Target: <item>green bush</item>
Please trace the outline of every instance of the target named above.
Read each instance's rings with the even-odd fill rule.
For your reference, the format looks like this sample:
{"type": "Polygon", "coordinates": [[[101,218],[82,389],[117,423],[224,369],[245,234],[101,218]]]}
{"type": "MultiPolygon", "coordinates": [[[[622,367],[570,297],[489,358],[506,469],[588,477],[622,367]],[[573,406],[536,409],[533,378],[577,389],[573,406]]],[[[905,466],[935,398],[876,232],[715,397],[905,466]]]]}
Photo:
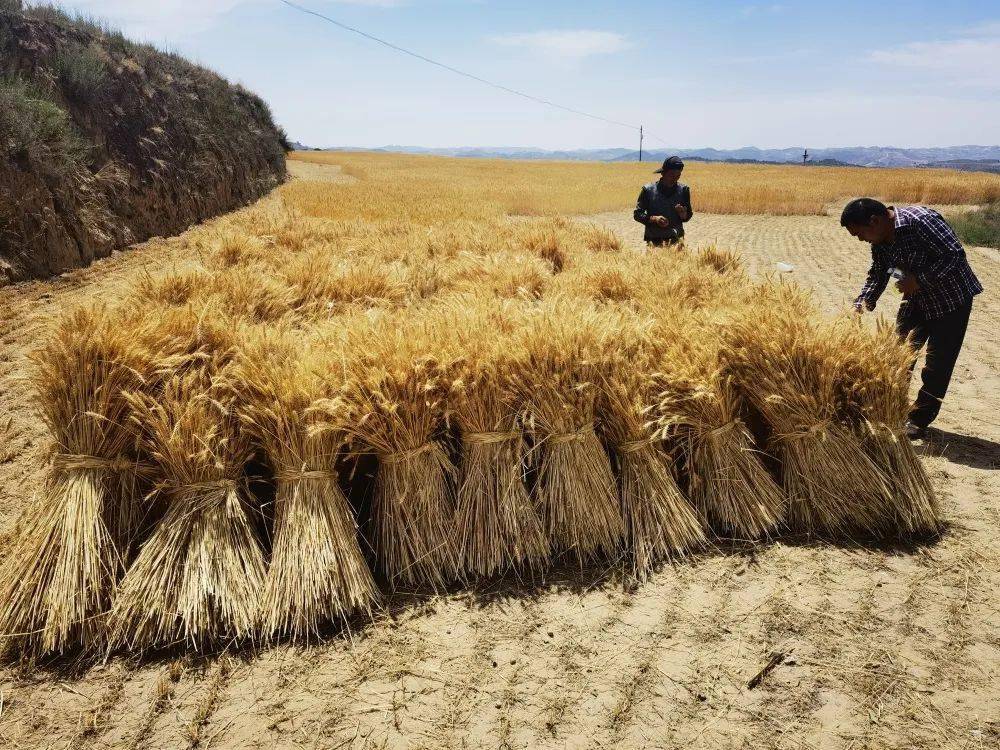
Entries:
{"type": "Polygon", "coordinates": [[[73,17],[67,12],[51,4],[39,4],[37,5],[31,5],[24,9],[26,15],[32,18],[66,27],[70,26],[73,22],[73,17]]]}
{"type": "Polygon", "coordinates": [[[952,217],[950,222],[963,243],[974,246],[995,248],[1000,249],[1000,202],[984,206],[977,210],[973,210],[952,217]]]}
{"type": "Polygon", "coordinates": [[[104,61],[91,47],[76,47],[78,48],[60,51],[55,59],[55,66],[60,87],[68,99],[78,102],[87,101],[93,97],[107,79],[108,71],[104,61]]]}
{"type": "Polygon", "coordinates": [[[87,156],[87,147],[77,132],[67,112],[53,102],[48,100],[20,78],[0,80],[0,158],[7,160],[26,158],[43,168],[47,172],[61,174],[83,166],[87,156]]]}

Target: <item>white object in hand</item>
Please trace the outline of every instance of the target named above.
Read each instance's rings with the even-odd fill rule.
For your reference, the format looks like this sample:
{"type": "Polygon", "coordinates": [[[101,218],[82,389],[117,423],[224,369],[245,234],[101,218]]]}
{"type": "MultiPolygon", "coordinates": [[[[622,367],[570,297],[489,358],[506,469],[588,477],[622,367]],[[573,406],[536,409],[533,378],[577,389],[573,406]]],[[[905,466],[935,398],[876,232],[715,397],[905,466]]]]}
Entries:
{"type": "MultiPolygon", "coordinates": [[[[894,267],[890,268],[888,273],[892,280],[898,281],[902,280],[905,274],[901,269],[894,267]]],[[[897,294],[901,294],[898,288],[893,283],[893,292],[897,294]]]]}

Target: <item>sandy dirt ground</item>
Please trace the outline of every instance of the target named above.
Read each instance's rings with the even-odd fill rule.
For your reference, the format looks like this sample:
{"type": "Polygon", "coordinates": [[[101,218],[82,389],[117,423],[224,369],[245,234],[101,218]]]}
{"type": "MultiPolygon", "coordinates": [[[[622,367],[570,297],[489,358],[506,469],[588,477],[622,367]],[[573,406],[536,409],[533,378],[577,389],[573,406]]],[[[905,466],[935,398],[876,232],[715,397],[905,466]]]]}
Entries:
{"type": "MultiPolygon", "coordinates": [[[[949,528],[940,540],[915,547],[836,545],[785,540],[749,549],[724,549],[662,570],[642,586],[623,581],[614,570],[568,571],[535,585],[510,583],[438,597],[395,596],[379,619],[307,647],[286,645],[257,652],[225,652],[204,658],[159,655],[140,661],[119,657],[95,666],[55,665],[32,671],[0,667],[0,747],[7,748],[873,748],[1000,748],[1000,554],[996,540],[1000,517],[1000,300],[1000,258],[994,250],[970,249],[971,261],[987,288],[974,309],[969,337],[935,435],[921,451],[944,507],[949,528]],[[756,687],[747,687],[775,653],[784,658],[756,687]]],[[[111,296],[138,274],[184,262],[177,240],[157,240],[56,280],[0,289],[0,532],[9,532],[14,517],[38,489],[44,433],[30,402],[26,354],[43,333],[46,318],[66,305],[111,296]]],[[[714,242],[740,250],[754,274],[768,273],[782,260],[833,309],[851,299],[867,268],[867,249],[844,233],[832,217],[698,216],[690,223],[690,244],[714,242]]],[[[640,228],[624,214],[591,217],[639,246],[640,228]]],[[[883,313],[893,313],[897,299],[887,292],[883,313]]]]}

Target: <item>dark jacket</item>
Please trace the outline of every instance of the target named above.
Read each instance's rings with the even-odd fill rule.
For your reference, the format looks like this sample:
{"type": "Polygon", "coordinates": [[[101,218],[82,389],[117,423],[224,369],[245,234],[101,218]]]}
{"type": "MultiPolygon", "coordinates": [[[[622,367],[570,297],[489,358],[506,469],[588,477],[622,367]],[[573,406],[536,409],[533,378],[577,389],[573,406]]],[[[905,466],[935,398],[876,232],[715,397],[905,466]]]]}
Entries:
{"type": "Polygon", "coordinates": [[[645,225],[644,240],[677,240],[684,236],[683,224],[693,216],[689,186],[678,182],[673,188],[664,190],[658,181],[643,187],[638,199],[634,215],[636,221],[645,225]],[[650,222],[649,217],[658,215],[663,216],[669,221],[669,227],[664,228],[650,222]],[[674,208],[679,203],[687,209],[688,217],[682,221],[674,208]]]}

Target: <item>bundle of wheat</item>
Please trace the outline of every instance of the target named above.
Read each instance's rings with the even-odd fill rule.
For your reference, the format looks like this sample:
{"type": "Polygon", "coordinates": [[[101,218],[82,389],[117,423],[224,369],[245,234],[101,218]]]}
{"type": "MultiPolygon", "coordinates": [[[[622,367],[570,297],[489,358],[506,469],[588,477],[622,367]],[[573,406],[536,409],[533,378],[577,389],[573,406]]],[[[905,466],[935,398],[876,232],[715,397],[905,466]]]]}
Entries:
{"type": "Polygon", "coordinates": [[[372,320],[362,315],[347,331],[347,356],[345,381],[336,399],[316,411],[327,413],[335,423],[343,424],[345,435],[354,451],[374,453],[379,462],[375,477],[372,511],[375,527],[375,549],[380,565],[393,584],[443,587],[457,571],[453,526],[455,469],[439,437],[445,421],[444,394],[446,365],[438,358],[435,332],[423,317],[412,312],[405,316],[386,316],[372,320]]]}
{"type": "Polygon", "coordinates": [[[277,322],[291,313],[295,299],[294,291],[286,284],[273,277],[264,266],[238,266],[213,272],[197,266],[157,276],[148,275],[141,278],[133,287],[133,298],[141,304],[154,308],[163,306],[181,308],[191,305],[201,308],[209,306],[226,315],[252,323],[264,323],[277,322]]]}
{"type": "Polygon", "coordinates": [[[471,576],[488,577],[511,569],[535,571],[547,564],[549,549],[541,521],[530,500],[524,480],[525,442],[518,420],[521,402],[509,363],[513,355],[508,346],[516,319],[511,306],[492,308],[492,301],[470,297],[459,297],[451,303],[452,309],[438,320],[442,337],[450,330],[458,359],[449,393],[449,410],[460,431],[461,461],[457,497],[457,549],[461,573],[471,576]]]}
{"type": "Polygon", "coordinates": [[[42,349],[35,353],[37,404],[54,440],[51,478],[40,501],[27,518],[0,583],[0,632],[22,636],[4,639],[5,645],[29,659],[43,652],[62,651],[79,643],[96,646],[102,640],[101,621],[129,555],[141,512],[136,500],[148,468],[142,463],[135,433],[129,429],[129,407],[122,390],[142,388],[152,368],[147,352],[136,340],[135,329],[142,324],[141,319],[122,320],[103,308],[74,310],[58,321],[42,349]]]}
{"type": "Polygon", "coordinates": [[[602,554],[614,556],[619,552],[624,529],[618,504],[614,477],[609,460],[595,431],[598,384],[613,362],[612,353],[619,333],[614,327],[615,317],[586,302],[560,296],[531,308],[519,324],[512,372],[525,407],[525,423],[533,436],[537,467],[535,502],[543,519],[547,535],[555,551],[567,553],[581,563],[602,554]]]}
{"type": "Polygon", "coordinates": [[[647,295],[644,285],[650,283],[646,259],[637,253],[626,253],[609,255],[585,255],[578,258],[569,270],[556,276],[552,284],[553,291],[571,296],[591,299],[597,302],[636,308],[640,306],[639,299],[647,295]]]}
{"type": "Polygon", "coordinates": [[[675,340],[675,347],[663,359],[661,370],[654,378],[658,395],[654,415],[659,437],[680,444],[685,456],[689,475],[689,495],[701,515],[721,534],[742,539],[758,539],[774,533],[785,521],[786,503],[781,491],[775,483],[755,446],[754,438],[743,419],[743,412],[738,394],[719,368],[717,342],[707,338],[697,341],[675,340]]]}
{"type": "Polygon", "coordinates": [[[782,463],[782,480],[789,502],[790,521],[802,530],[840,533],[856,529],[867,530],[880,528],[882,518],[893,511],[891,493],[887,477],[862,449],[858,440],[837,412],[837,375],[853,355],[839,346],[826,327],[814,323],[815,316],[803,316],[800,309],[809,305],[794,299],[800,293],[788,286],[773,290],[774,297],[769,304],[747,308],[745,315],[726,329],[725,357],[738,385],[764,417],[772,429],[771,446],[782,463]]]}
{"type": "Polygon", "coordinates": [[[508,251],[502,251],[495,254],[484,256],[465,253],[454,260],[446,285],[459,294],[487,294],[502,299],[536,299],[542,296],[552,276],[545,262],[533,255],[508,251]]]}
{"type": "Polygon", "coordinates": [[[370,612],[379,595],[359,545],[357,524],[352,510],[339,484],[335,464],[344,438],[338,424],[318,422],[310,408],[317,402],[330,397],[336,389],[331,349],[323,339],[313,336],[303,341],[303,334],[283,329],[266,329],[250,335],[241,343],[232,376],[240,395],[239,414],[257,443],[263,447],[277,484],[271,559],[262,596],[261,626],[265,634],[287,633],[296,638],[318,633],[320,625],[358,611],[370,612]]]}
{"type": "Polygon", "coordinates": [[[526,228],[521,230],[516,241],[518,250],[522,249],[537,256],[547,264],[551,273],[556,274],[561,273],[567,264],[568,254],[558,233],[551,227],[540,226],[536,224],[531,224],[526,228]]]}
{"type": "Polygon", "coordinates": [[[231,408],[221,373],[213,376],[196,370],[168,381],[160,394],[134,393],[127,396],[149,452],[163,477],[157,491],[163,494],[166,510],[123,578],[109,617],[113,643],[138,648],[164,646],[183,639],[197,648],[220,636],[243,638],[253,636],[265,577],[264,556],[258,536],[258,510],[249,500],[243,470],[253,451],[231,408]]]}
{"type": "Polygon", "coordinates": [[[701,523],[679,488],[673,472],[673,461],[653,434],[654,426],[650,422],[650,405],[655,396],[653,374],[656,364],[662,361],[664,344],[660,337],[653,335],[650,324],[633,315],[619,325],[618,362],[601,375],[599,405],[601,428],[615,458],[622,515],[624,521],[627,546],[632,555],[633,571],[640,578],[645,577],[657,562],[701,547],[707,541],[701,523]]]}
{"type": "Polygon", "coordinates": [[[163,307],[184,306],[198,298],[211,281],[213,275],[199,265],[182,269],[174,269],[161,275],[146,274],[140,277],[131,290],[132,299],[141,304],[163,307]]]}
{"type": "Polygon", "coordinates": [[[940,529],[939,507],[932,485],[903,429],[910,405],[908,394],[913,351],[899,336],[892,325],[880,320],[874,333],[866,329],[857,315],[831,325],[827,335],[839,338],[838,347],[851,353],[837,373],[843,412],[854,426],[866,453],[883,472],[890,484],[892,516],[883,519],[883,528],[873,530],[889,533],[928,534],[940,529]]]}
{"type": "Polygon", "coordinates": [[[588,251],[598,253],[616,253],[625,249],[622,241],[613,231],[594,224],[585,224],[580,230],[582,244],[588,251]]]}
{"type": "Polygon", "coordinates": [[[299,254],[281,269],[282,276],[293,289],[293,306],[307,316],[324,317],[341,313],[351,306],[373,307],[399,305],[405,300],[409,292],[405,267],[398,263],[386,264],[370,258],[358,257],[347,258],[332,256],[324,250],[299,254]]]}
{"type": "Polygon", "coordinates": [[[712,269],[723,274],[742,272],[743,267],[741,256],[733,251],[719,248],[714,244],[700,249],[693,256],[696,263],[704,267],[712,269]]]}
{"type": "Polygon", "coordinates": [[[227,230],[222,230],[215,236],[205,262],[208,267],[218,270],[252,266],[262,266],[272,270],[277,259],[265,242],[258,236],[237,231],[227,230]]]}
{"type": "Polygon", "coordinates": [[[296,291],[267,271],[267,267],[255,266],[246,266],[227,269],[214,274],[201,294],[207,303],[215,306],[226,315],[251,324],[276,323],[292,313],[296,297],[296,291]]]}

